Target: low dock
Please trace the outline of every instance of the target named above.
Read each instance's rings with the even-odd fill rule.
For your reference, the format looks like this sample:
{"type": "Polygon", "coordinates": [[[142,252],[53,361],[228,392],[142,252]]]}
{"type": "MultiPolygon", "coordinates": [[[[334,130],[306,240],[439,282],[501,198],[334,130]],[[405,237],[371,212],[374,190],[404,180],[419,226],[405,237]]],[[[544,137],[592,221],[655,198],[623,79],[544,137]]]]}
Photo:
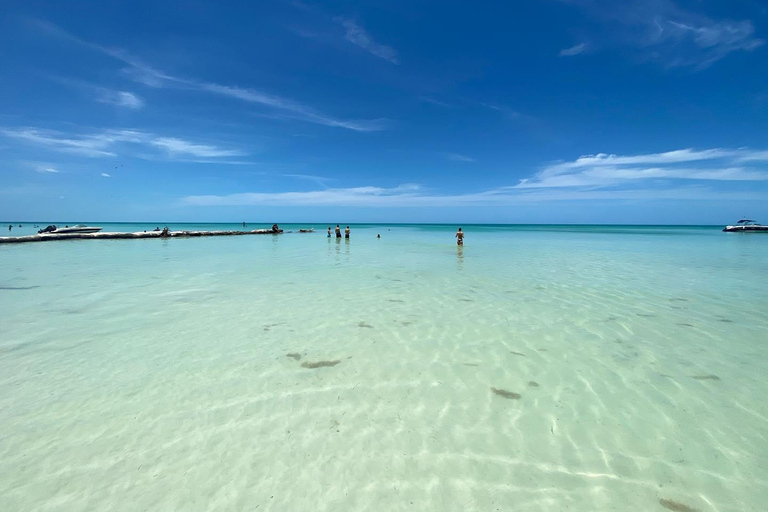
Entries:
{"type": "Polygon", "coordinates": [[[285,231],[281,229],[276,230],[270,229],[260,229],[245,231],[179,231],[115,232],[79,233],[46,233],[14,237],[0,237],[0,244],[56,241],[69,240],[104,240],[127,239],[143,239],[156,238],[160,239],[219,236],[229,236],[281,234],[285,231]]]}

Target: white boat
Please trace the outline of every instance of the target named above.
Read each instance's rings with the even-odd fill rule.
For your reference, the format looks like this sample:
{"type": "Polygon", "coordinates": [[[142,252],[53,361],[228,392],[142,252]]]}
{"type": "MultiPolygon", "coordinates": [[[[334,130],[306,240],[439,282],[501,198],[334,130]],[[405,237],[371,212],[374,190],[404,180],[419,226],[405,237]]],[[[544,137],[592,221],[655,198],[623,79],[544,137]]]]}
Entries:
{"type": "Polygon", "coordinates": [[[743,219],[738,221],[736,225],[727,226],[722,230],[725,232],[768,232],[768,226],[759,224],[756,221],[748,219],[743,219]]]}
{"type": "Polygon", "coordinates": [[[58,228],[51,232],[57,234],[78,233],[95,233],[101,231],[102,229],[101,227],[97,227],[81,225],[74,225],[76,226],[59,228],[58,228]]]}

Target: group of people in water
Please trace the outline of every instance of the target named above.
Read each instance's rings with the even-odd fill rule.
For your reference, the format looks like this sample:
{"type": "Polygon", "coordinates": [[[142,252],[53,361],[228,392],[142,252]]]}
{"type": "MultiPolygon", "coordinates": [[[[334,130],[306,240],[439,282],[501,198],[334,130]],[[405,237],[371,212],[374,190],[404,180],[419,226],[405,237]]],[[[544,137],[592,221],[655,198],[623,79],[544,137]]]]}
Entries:
{"type": "MultiPolygon", "coordinates": [[[[461,227],[459,227],[455,235],[456,240],[458,246],[464,246],[464,233],[461,227]]],[[[340,225],[337,224],[335,228],[335,237],[339,240],[342,236],[340,225]]],[[[350,236],[350,227],[346,226],[344,230],[344,238],[349,240],[350,236]]],[[[327,238],[332,238],[332,228],[329,226],[327,229],[327,238]]],[[[377,234],[376,238],[380,239],[382,235],[377,234]]]]}
{"type": "MultiPolygon", "coordinates": [[[[341,238],[342,236],[340,225],[337,224],[335,228],[335,234],[336,238],[341,238]]],[[[350,227],[348,226],[347,225],[344,231],[344,238],[349,240],[350,236],[350,227]]],[[[327,227],[327,237],[331,239],[331,227],[327,227]]]]}

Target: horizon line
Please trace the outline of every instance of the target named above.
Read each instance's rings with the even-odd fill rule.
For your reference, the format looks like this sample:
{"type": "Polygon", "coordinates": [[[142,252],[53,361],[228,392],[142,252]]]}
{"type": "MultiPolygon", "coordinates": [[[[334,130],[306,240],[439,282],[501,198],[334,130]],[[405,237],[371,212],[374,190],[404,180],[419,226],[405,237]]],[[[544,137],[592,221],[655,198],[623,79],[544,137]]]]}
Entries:
{"type": "MultiPolygon", "coordinates": [[[[409,226],[431,225],[436,226],[556,226],[631,226],[662,227],[712,227],[721,226],[721,224],[669,224],[617,223],[569,223],[565,222],[555,223],[507,223],[479,222],[461,223],[429,222],[350,222],[343,225],[376,225],[409,226]]],[[[276,224],[272,221],[249,221],[244,221],[116,221],[63,221],[69,223],[128,224],[235,224],[276,224]]],[[[10,221],[0,221],[0,226],[19,223],[24,224],[52,224],[59,221],[28,221],[20,220],[10,221]]],[[[288,225],[299,224],[328,224],[327,222],[311,221],[292,221],[283,223],[288,225]]],[[[332,222],[329,225],[342,224],[332,222]]]]}

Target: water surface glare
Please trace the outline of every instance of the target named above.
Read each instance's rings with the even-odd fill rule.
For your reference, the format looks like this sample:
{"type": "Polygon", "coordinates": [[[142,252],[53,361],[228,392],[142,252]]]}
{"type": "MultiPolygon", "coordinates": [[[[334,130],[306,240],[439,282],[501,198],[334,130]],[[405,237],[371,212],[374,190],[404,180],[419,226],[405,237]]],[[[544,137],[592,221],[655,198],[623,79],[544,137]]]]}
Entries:
{"type": "MultiPolygon", "coordinates": [[[[768,269],[768,234],[724,234],[714,227],[465,226],[466,246],[456,248],[452,226],[352,226],[351,240],[326,239],[324,224],[315,233],[216,238],[77,241],[0,246],[0,511],[180,510],[189,511],[585,511],[763,511],[768,501],[768,269]]],[[[105,225],[105,230],[153,230],[154,225],[105,225]]],[[[206,225],[208,229],[235,229],[237,225],[206,225]]]]}

